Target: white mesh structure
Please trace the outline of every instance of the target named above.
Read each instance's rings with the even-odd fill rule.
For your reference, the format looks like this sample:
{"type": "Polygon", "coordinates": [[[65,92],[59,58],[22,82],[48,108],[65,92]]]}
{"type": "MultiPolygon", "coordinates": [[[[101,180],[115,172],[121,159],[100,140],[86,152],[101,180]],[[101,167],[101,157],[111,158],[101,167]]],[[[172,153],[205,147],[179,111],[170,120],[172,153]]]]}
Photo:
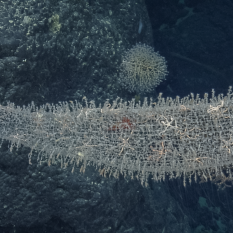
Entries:
{"type": "Polygon", "coordinates": [[[33,103],[27,107],[15,107],[12,102],[5,106],[0,106],[0,138],[12,141],[10,149],[24,145],[30,147],[29,163],[32,155],[37,155],[39,163],[46,162],[50,165],[59,162],[64,169],[70,164],[73,170],[76,165],[80,166],[83,173],[87,165],[93,165],[97,167],[102,175],[112,175],[119,178],[119,174],[128,175],[145,183],[150,173],[156,181],[168,178],[183,177],[185,183],[187,177],[191,181],[192,175],[196,180],[199,175],[204,179],[211,178],[212,173],[223,175],[222,168],[230,177],[233,158],[233,127],[232,123],[233,113],[233,101],[230,89],[226,96],[220,95],[215,98],[213,90],[212,98],[208,99],[207,93],[203,99],[198,96],[191,95],[182,99],[178,97],[174,99],[169,98],[165,99],[160,95],[157,102],[145,100],[143,104],[135,104],[135,100],[125,103],[118,99],[111,104],[107,101],[103,106],[96,107],[93,101],[89,102],[85,99],[84,104],[65,102],[56,105],[47,104],[37,109],[33,103]]]}

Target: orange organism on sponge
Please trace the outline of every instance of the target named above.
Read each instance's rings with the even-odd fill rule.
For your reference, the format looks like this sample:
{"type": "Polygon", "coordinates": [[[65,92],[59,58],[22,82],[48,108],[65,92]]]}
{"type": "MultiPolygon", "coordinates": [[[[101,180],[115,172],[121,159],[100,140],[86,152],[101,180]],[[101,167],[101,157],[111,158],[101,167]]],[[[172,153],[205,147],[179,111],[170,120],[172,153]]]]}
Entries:
{"type": "Polygon", "coordinates": [[[117,123],[110,127],[109,127],[108,131],[119,131],[121,129],[127,130],[131,130],[134,129],[134,126],[131,120],[127,117],[123,117],[121,121],[122,122],[117,122],[117,123]]]}

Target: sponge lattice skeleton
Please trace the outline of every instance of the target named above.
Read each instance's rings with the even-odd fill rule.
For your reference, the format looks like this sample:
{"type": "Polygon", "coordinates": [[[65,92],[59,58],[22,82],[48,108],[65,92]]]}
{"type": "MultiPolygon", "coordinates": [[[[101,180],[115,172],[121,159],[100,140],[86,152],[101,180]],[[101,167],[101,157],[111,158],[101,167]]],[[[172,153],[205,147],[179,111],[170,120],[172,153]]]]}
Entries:
{"type": "Polygon", "coordinates": [[[5,106],[0,105],[0,138],[11,141],[10,149],[18,148],[22,145],[30,147],[29,162],[31,164],[31,156],[37,156],[39,164],[45,162],[49,165],[59,163],[63,169],[72,165],[72,172],[75,166],[81,166],[80,171],[84,172],[87,165],[95,165],[103,176],[112,175],[117,178],[120,174],[127,175],[140,180],[142,184],[147,184],[147,178],[151,175],[155,181],[163,180],[167,177],[171,178],[182,177],[185,185],[187,177],[191,183],[192,176],[197,182],[198,175],[206,180],[211,179],[212,174],[223,176],[227,173],[230,178],[233,158],[233,130],[232,126],[233,110],[232,92],[230,87],[227,96],[221,95],[215,96],[213,90],[211,99],[206,93],[203,99],[192,94],[182,99],[178,97],[164,99],[160,94],[157,102],[145,99],[143,103],[136,104],[134,99],[129,102],[124,102],[118,98],[111,104],[107,100],[103,106],[96,107],[94,101],[89,102],[85,99],[83,104],[75,102],[63,102],[56,105],[47,104],[37,108],[33,103],[26,107],[16,107],[13,103],[9,103],[5,106]]]}

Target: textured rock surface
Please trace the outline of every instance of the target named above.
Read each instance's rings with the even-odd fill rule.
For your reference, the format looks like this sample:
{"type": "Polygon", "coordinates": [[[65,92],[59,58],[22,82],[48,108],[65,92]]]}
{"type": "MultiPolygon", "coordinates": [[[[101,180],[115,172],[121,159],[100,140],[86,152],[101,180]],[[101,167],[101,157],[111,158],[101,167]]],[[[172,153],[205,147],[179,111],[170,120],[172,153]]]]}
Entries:
{"type": "Polygon", "coordinates": [[[77,1],[17,1],[0,1],[0,8],[0,86],[1,90],[0,101],[10,100],[20,104],[34,101],[42,103],[53,100],[53,102],[69,99],[80,99],[84,96],[99,101],[103,101],[107,99],[114,99],[121,91],[117,82],[118,67],[121,62],[122,53],[136,43],[140,42],[152,45],[152,33],[145,5],[140,1],[117,1],[107,2],[102,0],[96,1],[81,0],[77,1]],[[143,28],[141,34],[138,34],[139,20],[143,20],[143,28]]]}

